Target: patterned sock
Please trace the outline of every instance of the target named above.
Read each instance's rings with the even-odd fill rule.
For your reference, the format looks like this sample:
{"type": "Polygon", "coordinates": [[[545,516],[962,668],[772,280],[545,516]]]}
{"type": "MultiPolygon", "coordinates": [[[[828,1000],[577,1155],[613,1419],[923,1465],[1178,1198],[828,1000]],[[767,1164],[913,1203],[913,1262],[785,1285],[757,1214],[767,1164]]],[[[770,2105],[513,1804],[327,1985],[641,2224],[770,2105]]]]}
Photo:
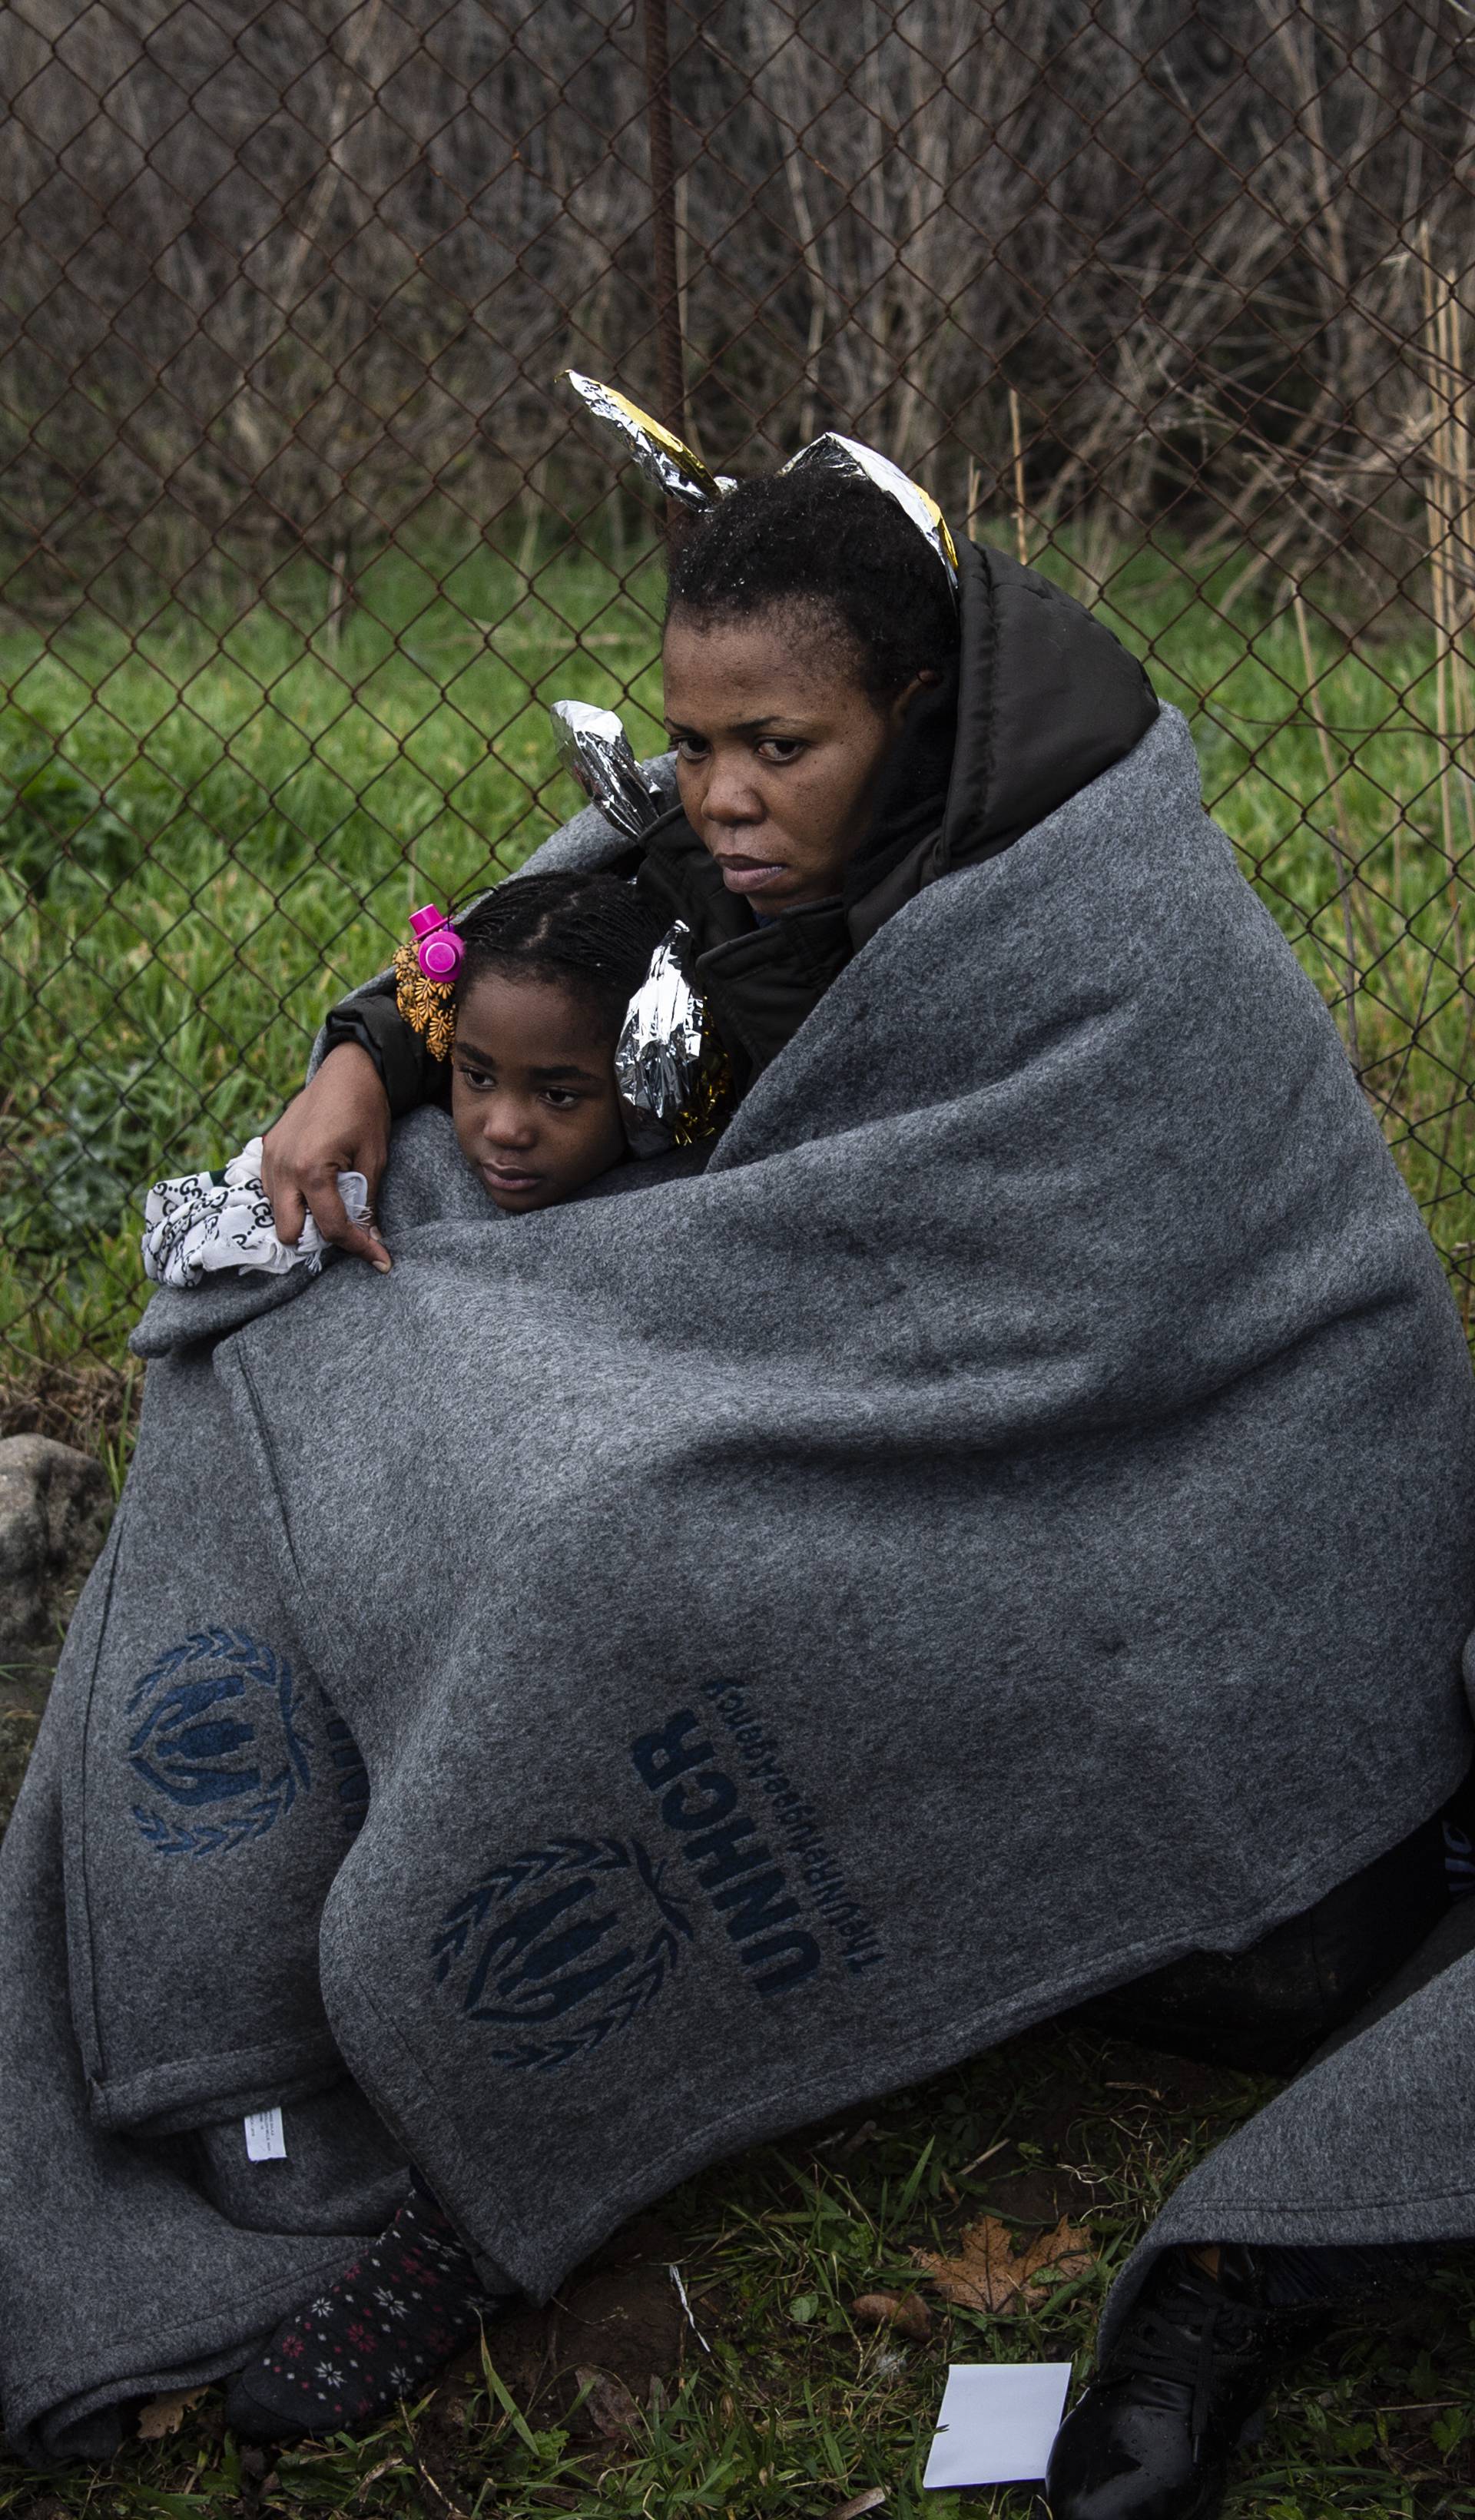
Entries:
{"type": "Polygon", "coordinates": [[[277,2329],[263,2355],[233,2377],[227,2389],[227,2420],[244,2439],[264,2442],[338,2430],[382,2414],[474,2335],[481,2318],[513,2295],[489,2295],[449,2220],[420,2182],[380,2239],[322,2293],[277,2329]]]}

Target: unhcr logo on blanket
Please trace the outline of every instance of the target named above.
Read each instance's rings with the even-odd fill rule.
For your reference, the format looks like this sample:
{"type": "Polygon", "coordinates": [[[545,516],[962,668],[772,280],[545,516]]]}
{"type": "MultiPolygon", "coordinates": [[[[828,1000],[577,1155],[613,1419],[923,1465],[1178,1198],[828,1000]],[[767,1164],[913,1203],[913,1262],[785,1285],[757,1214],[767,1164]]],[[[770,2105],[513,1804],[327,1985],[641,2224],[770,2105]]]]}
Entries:
{"type": "Polygon", "coordinates": [[[138,1683],[127,1700],[127,1714],[139,1718],[125,1747],[128,1769],[151,1799],[133,1806],[133,1817],[144,1839],[160,1854],[197,1858],[220,1853],[265,1835],[312,1785],[309,1761],[290,1664],[246,1632],[211,1628],[171,1648],[138,1683]]]}
{"type": "Polygon", "coordinates": [[[662,1886],[662,1869],[637,1840],[572,1838],[559,1840],[491,1869],[443,1916],[432,1946],[436,1981],[460,1993],[462,2013],[510,2036],[490,2050],[493,2060],[517,2069],[550,2070],[585,2053],[633,2021],[668,1985],[693,1933],[687,1914],[662,1886]]]}
{"type": "Polygon", "coordinates": [[[715,1748],[693,1708],[684,1708],[630,1745],[636,1773],[658,1800],[660,1818],[673,1831],[748,1976],[748,1983],[763,1997],[782,1995],[813,1978],[823,1965],[821,1946],[803,1922],[799,1900],[792,1895],[788,1876],[743,1805],[738,1781],[717,1766],[715,1748]]]}

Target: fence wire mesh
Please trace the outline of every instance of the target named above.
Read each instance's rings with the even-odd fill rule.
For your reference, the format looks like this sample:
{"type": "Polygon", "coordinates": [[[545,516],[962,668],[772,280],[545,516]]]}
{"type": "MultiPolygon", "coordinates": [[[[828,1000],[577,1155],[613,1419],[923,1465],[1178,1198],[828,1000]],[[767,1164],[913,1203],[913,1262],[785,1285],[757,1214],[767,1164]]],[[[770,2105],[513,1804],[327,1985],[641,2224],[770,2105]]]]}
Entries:
{"type": "Polygon", "coordinates": [[[1470,1068],[1475,414],[1471,410],[1471,20],[1443,0],[11,0],[0,366],[0,1431],[97,1432],[127,1407],[122,1338],[138,1308],[137,1194],[156,1170],[221,1160],[281,1105],[331,997],[383,962],[412,903],[510,870],[575,800],[557,776],[543,709],[558,695],[621,706],[639,749],[658,747],[659,517],[597,448],[553,381],[568,363],[619,382],[731,470],[764,469],[828,425],[876,444],[923,480],[961,528],[1006,545],[1101,609],[1195,724],[1210,805],[1322,989],[1468,1310],[1475,1240],[1470,1068]]]}

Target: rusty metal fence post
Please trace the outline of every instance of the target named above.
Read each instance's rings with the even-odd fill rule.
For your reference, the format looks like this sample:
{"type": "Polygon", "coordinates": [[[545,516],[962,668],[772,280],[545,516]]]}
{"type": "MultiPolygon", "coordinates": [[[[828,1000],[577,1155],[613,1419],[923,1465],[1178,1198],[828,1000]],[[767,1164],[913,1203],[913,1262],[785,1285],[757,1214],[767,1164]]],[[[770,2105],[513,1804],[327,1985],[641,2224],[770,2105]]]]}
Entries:
{"type": "Polygon", "coordinates": [[[667,0],[644,0],[647,98],[648,121],[655,315],[659,387],[659,416],[677,435],[685,434],[687,420],[676,221],[676,176],[672,126],[668,14],[667,0]]]}

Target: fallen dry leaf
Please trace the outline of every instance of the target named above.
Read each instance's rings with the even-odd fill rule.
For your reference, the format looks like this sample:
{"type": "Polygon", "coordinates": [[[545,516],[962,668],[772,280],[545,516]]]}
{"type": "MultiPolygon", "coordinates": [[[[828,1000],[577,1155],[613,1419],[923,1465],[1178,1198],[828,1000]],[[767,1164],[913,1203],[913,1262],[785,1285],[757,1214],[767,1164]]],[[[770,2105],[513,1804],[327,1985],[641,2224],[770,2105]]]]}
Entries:
{"type": "Polygon", "coordinates": [[[1063,2277],[1083,2272],[1092,2262],[1088,2237],[1063,2216],[1053,2229],[1016,2249],[1014,2235],[1006,2223],[986,2215],[963,2230],[959,2257],[948,2259],[916,2249],[914,2257],[943,2296],[962,2307],[998,2316],[1036,2306],[1050,2288],[1037,2279],[1046,2271],[1063,2277]]]}
{"type": "Polygon", "coordinates": [[[138,2434],[142,2440],[159,2440],[180,2430],[185,2413],[204,2396],[205,2390],[201,2388],[156,2396],[144,2406],[139,2415],[138,2434]]]}
{"type": "Polygon", "coordinates": [[[578,2414],[594,2434],[606,2439],[630,2439],[640,2430],[641,2422],[640,2411],[630,2390],[614,2374],[596,2367],[582,2366],[576,2369],[575,2378],[581,2392],[587,2391],[578,2414]]]}
{"type": "Polygon", "coordinates": [[[864,2515],[879,2508],[886,2501],[886,2490],[872,2486],[832,2509],[827,2516],[827,2520],[862,2520],[864,2515]]]}
{"type": "Polygon", "coordinates": [[[916,2294],[903,2298],[889,2292],[877,2291],[861,2295],[852,2303],[851,2316],[863,2326],[876,2327],[889,2325],[903,2334],[919,2341],[926,2338],[930,2329],[930,2317],[926,2304],[916,2294]]]}

